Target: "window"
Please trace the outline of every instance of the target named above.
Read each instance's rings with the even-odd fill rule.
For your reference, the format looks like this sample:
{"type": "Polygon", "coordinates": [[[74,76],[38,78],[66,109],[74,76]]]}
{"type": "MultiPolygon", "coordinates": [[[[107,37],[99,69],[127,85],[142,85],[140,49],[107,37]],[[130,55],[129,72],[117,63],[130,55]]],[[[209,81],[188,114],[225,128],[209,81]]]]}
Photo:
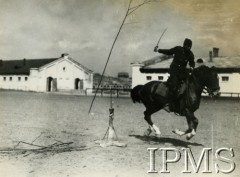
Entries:
{"type": "Polygon", "coordinates": [[[158,76],[158,80],[163,80],[163,76],[158,76]]]}
{"type": "Polygon", "coordinates": [[[25,77],[25,81],[29,80],[28,79],[28,77],[25,77]]]}
{"type": "Polygon", "coordinates": [[[222,76],[222,81],[226,82],[229,81],[229,77],[227,76],[222,76]]]}
{"type": "Polygon", "coordinates": [[[148,80],[151,80],[152,78],[152,76],[146,76],[147,81],[148,80]]]}
{"type": "Polygon", "coordinates": [[[63,71],[67,70],[66,69],[66,67],[63,67],[63,71]]]}
{"type": "Polygon", "coordinates": [[[6,77],[3,77],[3,81],[6,81],[6,77]]]}
{"type": "Polygon", "coordinates": [[[12,77],[9,77],[9,80],[12,81],[12,77]]]}
{"type": "Polygon", "coordinates": [[[18,77],[18,81],[21,81],[21,77],[18,77]]]}

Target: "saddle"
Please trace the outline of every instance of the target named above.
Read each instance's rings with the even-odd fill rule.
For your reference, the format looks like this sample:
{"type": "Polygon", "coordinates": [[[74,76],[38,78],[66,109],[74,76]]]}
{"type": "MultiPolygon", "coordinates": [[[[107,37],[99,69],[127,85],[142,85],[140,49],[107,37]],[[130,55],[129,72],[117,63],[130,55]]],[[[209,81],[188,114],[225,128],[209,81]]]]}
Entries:
{"type": "Polygon", "coordinates": [[[169,93],[169,90],[166,84],[166,82],[162,82],[161,84],[157,85],[155,92],[156,95],[158,96],[167,97],[169,93]]]}
{"type": "MultiPolygon", "coordinates": [[[[166,82],[162,82],[162,83],[158,85],[155,91],[155,94],[159,96],[165,97],[169,97],[169,87],[168,89],[167,84],[166,82]]],[[[180,95],[183,95],[187,88],[187,84],[185,81],[180,84],[178,90],[177,88],[176,99],[180,97],[182,96],[180,95]]]]}
{"type": "Polygon", "coordinates": [[[156,96],[160,96],[164,98],[166,98],[166,102],[168,102],[168,103],[164,109],[168,112],[174,112],[180,114],[178,115],[183,115],[182,113],[183,105],[181,104],[181,100],[182,96],[186,93],[187,89],[187,84],[186,80],[184,81],[182,81],[177,90],[177,93],[175,95],[176,97],[174,101],[173,102],[169,102],[169,95],[171,94],[168,87],[166,82],[163,82],[156,87],[155,94],[156,96]]]}

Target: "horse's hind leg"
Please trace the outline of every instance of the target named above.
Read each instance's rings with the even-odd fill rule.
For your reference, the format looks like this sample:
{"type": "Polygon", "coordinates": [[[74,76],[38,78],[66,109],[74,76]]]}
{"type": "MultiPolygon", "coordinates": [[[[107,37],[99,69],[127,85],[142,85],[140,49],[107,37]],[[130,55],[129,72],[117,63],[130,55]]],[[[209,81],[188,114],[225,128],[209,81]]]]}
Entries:
{"type": "Polygon", "coordinates": [[[154,124],[153,123],[151,119],[151,115],[156,112],[160,110],[162,108],[160,107],[150,107],[149,109],[148,107],[144,113],[145,117],[144,115],[144,118],[147,122],[149,124],[149,128],[145,131],[144,135],[149,136],[153,130],[154,131],[158,137],[161,133],[158,127],[154,124]]]}

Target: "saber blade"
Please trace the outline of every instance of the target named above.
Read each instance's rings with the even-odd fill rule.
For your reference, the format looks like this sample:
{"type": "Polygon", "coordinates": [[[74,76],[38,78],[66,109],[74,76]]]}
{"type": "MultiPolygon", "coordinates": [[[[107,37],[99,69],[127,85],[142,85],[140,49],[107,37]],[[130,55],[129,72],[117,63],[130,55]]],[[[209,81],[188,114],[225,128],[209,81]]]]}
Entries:
{"type": "Polygon", "coordinates": [[[158,46],[159,43],[162,37],[167,30],[167,28],[166,28],[161,35],[158,41],[156,46],[158,46]]]}

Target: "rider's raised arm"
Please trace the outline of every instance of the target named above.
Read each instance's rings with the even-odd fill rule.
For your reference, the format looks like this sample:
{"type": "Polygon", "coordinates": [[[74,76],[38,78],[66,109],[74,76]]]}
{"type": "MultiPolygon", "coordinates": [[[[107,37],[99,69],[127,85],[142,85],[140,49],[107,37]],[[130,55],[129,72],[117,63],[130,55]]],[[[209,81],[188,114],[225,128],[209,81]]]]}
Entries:
{"type": "Polygon", "coordinates": [[[158,52],[166,55],[172,55],[176,53],[176,47],[169,49],[158,49],[158,52]]]}

